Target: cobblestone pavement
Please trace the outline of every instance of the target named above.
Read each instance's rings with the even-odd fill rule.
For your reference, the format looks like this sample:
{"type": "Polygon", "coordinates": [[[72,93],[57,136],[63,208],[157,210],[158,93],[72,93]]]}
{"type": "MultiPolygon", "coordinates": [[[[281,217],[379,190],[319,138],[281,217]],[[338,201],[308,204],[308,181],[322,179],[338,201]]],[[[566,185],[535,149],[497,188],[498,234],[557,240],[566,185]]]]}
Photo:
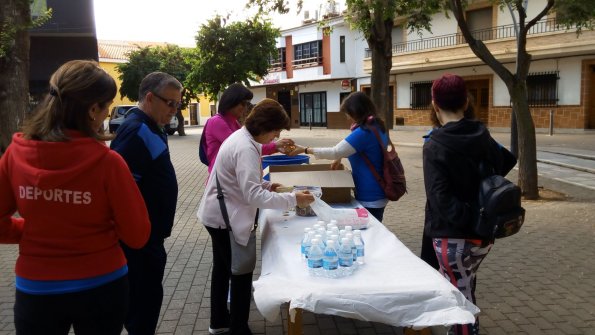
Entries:
{"type": "MultiPolygon", "coordinates": [[[[595,334],[595,197],[592,190],[541,177],[540,185],[569,195],[564,201],[524,201],[527,212],[526,223],[520,233],[512,237],[497,241],[491,253],[482,264],[478,274],[477,300],[480,308],[481,334],[595,334]]],[[[208,233],[198,221],[195,214],[207,176],[206,168],[197,159],[197,146],[202,128],[189,127],[186,137],[172,136],[169,141],[180,187],[180,191],[174,229],[171,237],[167,240],[168,260],[165,276],[165,297],[157,334],[208,334],[210,271],[212,256],[208,233]]],[[[420,251],[425,199],[423,184],[420,143],[423,130],[405,130],[391,133],[391,138],[400,145],[398,149],[407,173],[409,192],[401,201],[390,203],[385,214],[385,225],[417,255],[420,251]]],[[[402,329],[379,324],[309,313],[304,313],[304,334],[402,334],[402,329]]],[[[18,251],[17,246],[1,245],[0,250],[0,334],[13,334],[14,264],[18,251]]],[[[326,146],[335,144],[348,133],[344,130],[296,129],[286,134],[302,144],[312,146],[326,146]]],[[[593,150],[594,134],[569,135],[549,138],[538,135],[538,146],[562,147],[593,150]]],[[[254,333],[272,335],[286,333],[285,320],[286,314],[275,323],[266,322],[253,305],[249,322],[254,333]]],[[[507,144],[507,134],[495,133],[495,137],[502,143],[507,144]]]]}

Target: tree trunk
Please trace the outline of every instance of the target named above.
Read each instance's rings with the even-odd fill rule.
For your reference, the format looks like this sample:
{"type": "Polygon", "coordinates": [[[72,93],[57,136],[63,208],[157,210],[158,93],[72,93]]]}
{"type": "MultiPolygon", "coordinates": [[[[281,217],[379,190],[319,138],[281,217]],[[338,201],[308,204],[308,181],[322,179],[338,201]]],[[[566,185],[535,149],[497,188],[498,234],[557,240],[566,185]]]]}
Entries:
{"type": "Polygon", "coordinates": [[[525,199],[536,199],[539,197],[536,153],[536,145],[535,128],[528,104],[527,97],[527,87],[525,81],[515,81],[509,88],[509,92],[511,99],[518,129],[518,151],[519,149],[518,162],[519,171],[518,178],[518,184],[522,191],[525,199]]]}
{"type": "Polygon", "coordinates": [[[178,129],[177,127],[178,135],[181,136],[186,136],[185,132],[184,123],[184,117],[181,111],[182,110],[178,110],[176,116],[178,120],[178,129]]]}
{"type": "MultiPolygon", "coordinates": [[[[17,29],[14,39],[10,41],[1,47],[6,48],[6,56],[0,59],[0,155],[2,155],[11,141],[12,136],[19,128],[21,124],[28,106],[29,86],[29,35],[27,29],[17,29]]],[[[3,26],[14,27],[27,27],[30,21],[30,13],[29,2],[26,0],[3,0],[0,6],[0,30],[3,26]]]]}
{"type": "MultiPolygon", "coordinates": [[[[387,64],[392,65],[392,63],[385,56],[382,51],[376,50],[376,48],[372,48],[372,63],[371,86],[371,98],[377,108],[378,113],[384,120],[388,129],[392,129],[392,123],[393,113],[389,109],[388,93],[389,87],[389,71],[385,70],[387,64]]],[[[379,47],[383,50],[383,45],[379,47]]]]}
{"type": "Polygon", "coordinates": [[[367,40],[372,53],[371,97],[377,109],[379,115],[384,119],[387,129],[392,129],[394,122],[394,115],[393,111],[390,107],[390,89],[389,87],[390,73],[392,66],[392,36],[393,20],[383,20],[381,15],[374,24],[371,35],[367,40]]]}

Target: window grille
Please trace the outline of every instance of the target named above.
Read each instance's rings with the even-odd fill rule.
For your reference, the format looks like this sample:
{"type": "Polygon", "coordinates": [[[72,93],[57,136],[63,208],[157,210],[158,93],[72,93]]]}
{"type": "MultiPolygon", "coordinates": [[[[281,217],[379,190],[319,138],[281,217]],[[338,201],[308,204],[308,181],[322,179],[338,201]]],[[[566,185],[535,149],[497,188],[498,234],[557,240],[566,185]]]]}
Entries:
{"type": "Polygon", "coordinates": [[[308,64],[313,63],[318,65],[322,64],[322,41],[320,40],[299,44],[294,45],[294,57],[293,64],[295,65],[308,64]]]}
{"type": "Polygon", "coordinates": [[[431,104],[431,93],[432,81],[425,81],[423,82],[411,82],[410,87],[410,105],[412,109],[429,109],[431,104]]]}
{"type": "Polygon", "coordinates": [[[530,73],[526,79],[527,87],[528,104],[532,107],[546,107],[557,106],[558,102],[558,94],[557,85],[559,77],[559,71],[555,71],[551,72],[530,73]]]}
{"type": "Polygon", "coordinates": [[[286,68],[286,49],[287,48],[283,47],[277,49],[277,52],[269,57],[269,66],[271,71],[278,71],[285,70],[286,68]]]}

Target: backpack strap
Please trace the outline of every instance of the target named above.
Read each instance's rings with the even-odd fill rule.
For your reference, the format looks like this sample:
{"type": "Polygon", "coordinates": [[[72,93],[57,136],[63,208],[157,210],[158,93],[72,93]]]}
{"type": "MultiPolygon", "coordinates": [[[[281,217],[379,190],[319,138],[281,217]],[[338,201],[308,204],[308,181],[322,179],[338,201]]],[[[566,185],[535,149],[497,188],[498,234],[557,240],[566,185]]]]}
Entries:
{"type": "MultiPolygon", "coordinates": [[[[376,180],[381,187],[384,187],[384,180],[382,176],[378,173],[373,165],[367,156],[363,152],[359,152],[361,156],[374,176],[376,180]]],[[[370,126],[370,128],[375,135],[378,143],[383,154],[383,159],[388,161],[388,154],[382,143],[382,140],[378,131],[375,126],[370,126]]],[[[387,131],[388,142],[394,150],[394,144],[393,146],[387,131]]]]}
{"type": "Polygon", "coordinates": [[[229,222],[229,218],[228,213],[224,199],[224,197],[221,186],[216,173],[215,174],[217,190],[217,198],[219,202],[221,213],[227,228],[230,232],[232,229],[229,222]]]}

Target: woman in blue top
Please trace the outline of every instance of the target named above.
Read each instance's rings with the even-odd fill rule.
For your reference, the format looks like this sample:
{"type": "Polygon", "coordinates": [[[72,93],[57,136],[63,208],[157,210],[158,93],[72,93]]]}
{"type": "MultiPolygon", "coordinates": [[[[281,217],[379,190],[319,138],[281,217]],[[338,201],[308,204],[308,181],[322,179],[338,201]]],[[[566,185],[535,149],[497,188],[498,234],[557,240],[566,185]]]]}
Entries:
{"type": "Polygon", "coordinates": [[[378,130],[385,149],[388,144],[387,130],[383,121],[377,117],[376,109],[370,98],[364,92],[353,92],[343,102],[340,109],[353,122],[350,135],[333,147],[323,148],[298,147],[289,155],[294,155],[303,153],[313,155],[318,159],[330,159],[335,160],[331,165],[332,170],[338,168],[342,158],[347,157],[351,165],[355,188],[355,198],[377,219],[382,222],[384,210],[388,201],[382,188],[378,183],[362,155],[363,153],[369,159],[378,173],[382,175],[384,157],[377,139],[370,127],[374,127],[378,130]]]}

